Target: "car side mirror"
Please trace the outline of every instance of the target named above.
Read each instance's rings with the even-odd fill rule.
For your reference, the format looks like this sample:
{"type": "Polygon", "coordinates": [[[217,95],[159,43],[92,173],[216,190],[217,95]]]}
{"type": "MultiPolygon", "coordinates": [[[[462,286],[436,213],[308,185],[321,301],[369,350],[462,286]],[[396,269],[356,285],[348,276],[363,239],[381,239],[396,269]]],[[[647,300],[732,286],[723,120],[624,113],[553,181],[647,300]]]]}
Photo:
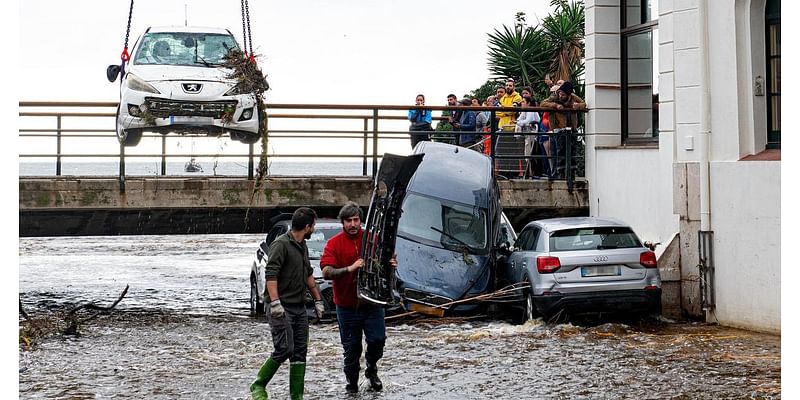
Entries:
{"type": "Polygon", "coordinates": [[[508,242],[504,242],[500,244],[500,245],[497,249],[498,253],[502,255],[507,256],[511,255],[513,251],[512,248],[511,244],[508,242]]]}
{"type": "Polygon", "coordinates": [[[110,82],[114,82],[116,81],[121,69],[121,65],[109,65],[106,72],[107,74],[107,78],[110,82]]]}

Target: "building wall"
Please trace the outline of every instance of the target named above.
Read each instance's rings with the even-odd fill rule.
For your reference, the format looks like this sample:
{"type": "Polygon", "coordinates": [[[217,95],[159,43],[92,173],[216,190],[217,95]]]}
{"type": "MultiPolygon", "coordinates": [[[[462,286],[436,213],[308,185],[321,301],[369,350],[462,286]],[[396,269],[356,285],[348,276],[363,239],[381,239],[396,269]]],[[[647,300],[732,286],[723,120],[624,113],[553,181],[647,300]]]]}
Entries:
{"type": "Polygon", "coordinates": [[[691,315],[703,315],[699,303],[698,246],[701,152],[702,95],[704,83],[709,93],[710,227],[714,234],[716,310],[706,316],[708,320],[751,329],[780,332],[780,162],[739,161],[742,157],[762,151],[766,140],[765,98],[753,95],[753,84],[757,76],[764,76],[763,21],[764,0],[723,0],[707,2],[707,30],[702,27],[698,0],[660,0],[658,28],[659,138],[657,146],[635,147],[621,144],[619,20],[619,0],[588,0],[586,4],[586,88],[589,113],[587,124],[587,172],[591,215],[617,218],[630,223],[643,239],[660,241],[665,245],[677,232],[680,250],[668,254],[680,254],[683,311],[691,315]],[[705,67],[708,81],[702,82],[705,67]]]}
{"type": "Polygon", "coordinates": [[[719,162],[711,164],[712,188],[711,226],[714,233],[715,294],[716,308],[708,319],[724,325],[780,333],[781,327],[781,240],[780,163],[768,161],[746,161],[742,162],[719,162]]]}

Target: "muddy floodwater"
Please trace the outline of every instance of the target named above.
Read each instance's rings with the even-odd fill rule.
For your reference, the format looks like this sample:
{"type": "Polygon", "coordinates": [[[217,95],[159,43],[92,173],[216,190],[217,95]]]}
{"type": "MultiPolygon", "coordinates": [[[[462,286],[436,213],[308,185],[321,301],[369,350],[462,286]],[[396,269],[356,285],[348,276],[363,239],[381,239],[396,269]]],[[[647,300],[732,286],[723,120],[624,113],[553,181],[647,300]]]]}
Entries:
{"type": "MultiPolygon", "coordinates": [[[[19,348],[19,398],[24,399],[248,399],[247,388],[272,348],[267,321],[249,316],[249,264],[260,235],[188,235],[48,238],[20,238],[19,275],[20,300],[31,318],[43,318],[85,301],[109,306],[128,284],[128,293],[111,314],[80,325],[80,336],[51,335],[19,348]]],[[[388,323],[386,355],[379,365],[385,391],[378,393],[369,391],[363,377],[359,396],[345,396],[341,361],[342,354],[336,323],[312,324],[306,378],[306,399],[420,399],[781,399],[780,337],[702,323],[667,320],[550,324],[537,320],[519,326],[499,319],[481,318],[472,320],[410,320],[388,323]]],[[[268,387],[271,399],[288,399],[288,366],[283,366],[268,387]]]]}

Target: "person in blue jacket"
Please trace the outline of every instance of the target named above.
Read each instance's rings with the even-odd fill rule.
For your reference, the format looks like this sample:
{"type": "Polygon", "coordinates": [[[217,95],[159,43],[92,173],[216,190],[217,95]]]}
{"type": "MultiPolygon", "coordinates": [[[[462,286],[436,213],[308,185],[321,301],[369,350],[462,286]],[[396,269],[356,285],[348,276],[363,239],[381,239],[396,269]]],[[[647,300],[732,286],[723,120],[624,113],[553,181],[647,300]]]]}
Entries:
{"type": "MultiPolygon", "coordinates": [[[[465,132],[471,132],[468,134],[460,134],[458,140],[458,144],[463,147],[471,146],[477,143],[480,139],[481,135],[475,132],[476,126],[476,115],[474,111],[464,109],[458,121],[454,122],[453,126],[456,131],[465,132]]],[[[472,103],[470,99],[465,98],[460,101],[461,106],[471,106],[472,103]]]]}
{"type": "MultiPolygon", "coordinates": [[[[409,130],[410,132],[411,147],[414,148],[418,142],[430,140],[429,134],[421,132],[433,131],[432,124],[432,111],[427,109],[417,108],[408,111],[408,119],[411,123],[409,130]]],[[[416,97],[416,106],[424,106],[425,98],[423,94],[418,94],[416,97]]]]}

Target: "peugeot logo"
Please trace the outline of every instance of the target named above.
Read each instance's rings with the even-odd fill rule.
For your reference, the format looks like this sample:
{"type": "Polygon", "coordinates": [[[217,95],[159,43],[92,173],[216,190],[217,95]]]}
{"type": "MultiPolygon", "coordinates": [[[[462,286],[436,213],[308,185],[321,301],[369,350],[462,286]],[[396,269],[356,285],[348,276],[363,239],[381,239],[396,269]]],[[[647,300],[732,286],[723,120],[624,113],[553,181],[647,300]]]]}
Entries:
{"type": "Polygon", "coordinates": [[[608,256],[597,256],[592,259],[596,262],[603,262],[608,261],[608,256]]]}
{"type": "Polygon", "coordinates": [[[201,91],[202,85],[203,84],[195,83],[184,83],[182,84],[183,90],[187,93],[198,93],[201,91]]]}

